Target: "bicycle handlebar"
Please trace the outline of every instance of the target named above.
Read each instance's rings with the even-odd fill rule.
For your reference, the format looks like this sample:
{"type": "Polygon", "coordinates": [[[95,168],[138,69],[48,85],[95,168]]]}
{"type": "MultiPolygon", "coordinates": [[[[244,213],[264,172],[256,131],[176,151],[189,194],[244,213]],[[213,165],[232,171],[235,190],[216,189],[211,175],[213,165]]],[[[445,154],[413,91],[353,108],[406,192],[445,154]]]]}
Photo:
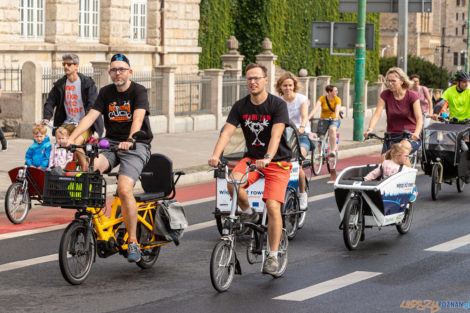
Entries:
{"type": "Polygon", "coordinates": [[[225,179],[228,183],[241,185],[246,183],[248,179],[248,173],[251,172],[255,171],[259,173],[264,178],[264,174],[256,168],[256,165],[251,161],[247,161],[247,166],[244,177],[242,180],[237,180],[229,178],[229,169],[227,160],[224,160],[218,164],[217,169],[217,170],[221,171],[225,171],[225,179]]]}
{"type": "MultiPolygon", "coordinates": [[[[381,137],[377,135],[374,133],[369,133],[367,138],[365,138],[365,140],[372,139],[370,138],[375,138],[383,142],[386,141],[390,141],[392,138],[392,134],[385,131],[384,136],[385,137],[381,137]]],[[[413,136],[412,135],[409,130],[404,130],[400,135],[402,136],[393,139],[399,140],[404,139],[409,139],[413,136]]]]}

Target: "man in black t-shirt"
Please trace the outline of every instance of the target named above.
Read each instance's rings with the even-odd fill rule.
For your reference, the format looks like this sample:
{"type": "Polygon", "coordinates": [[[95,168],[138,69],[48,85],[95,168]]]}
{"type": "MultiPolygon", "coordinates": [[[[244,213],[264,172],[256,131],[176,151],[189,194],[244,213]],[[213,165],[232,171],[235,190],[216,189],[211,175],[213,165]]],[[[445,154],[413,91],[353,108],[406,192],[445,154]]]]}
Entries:
{"type": "MultiPolygon", "coordinates": [[[[265,176],[265,187],[263,195],[268,215],[268,234],[270,249],[270,253],[263,266],[263,272],[272,275],[276,274],[278,270],[277,254],[282,231],[281,206],[283,202],[292,166],[290,162],[292,154],[284,134],[285,125],[289,122],[287,104],[281,99],[268,93],[265,88],[268,81],[266,68],[258,64],[249,64],[246,68],[246,76],[247,84],[250,94],[234,104],[230,112],[226,123],[213,152],[212,156],[208,161],[209,165],[216,167],[220,161],[219,157],[239,124],[241,126],[246,142],[247,152],[245,156],[232,171],[231,179],[241,180],[245,174],[247,160],[254,162],[256,166],[265,176]]],[[[238,195],[238,204],[243,212],[241,216],[241,221],[257,222],[259,217],[257,212],[250,208],[245,188],[254,183],[261,175],[256,172],[250,172],[247,183],[241,186],[238,195]]],[[[234,185],[228,184],[229,193],[233,196],[234,185]]]]}
{"type": "Polygon", "coordinates": [[[99,116],[103,115],[106,132],[106,138],[112,143],[117,144],[119,148],[126,151],[116,153],[107,151],[100,154],[95,161],[95,169],[103,173],[120,164],[117,189],[122,205],[122,213],[126,228],[129,234],[128,255],[128,262],[138,262],[141,258],[141,252],[138,245],[136,233],[137,217],[137,208],[136,201],[133,195],[133,188],[143,168],[150,158],[150,143],[153,137],[148,118],[149,113],[149,104],[145,87],[129,80],[132,73],[129,60],[122,54],[116,54],[111,59],[109,74],[114,83],[103,87],[100,91],[93,107],[80,122],[69,138],[69,143],[73,144],[74,140],[90,127],[99,116]],[[144,131],[147,135],[136,142],[131,135],[140,130],[144,131]],[[128,150],[135,144],[136,150],[128,150]]]}

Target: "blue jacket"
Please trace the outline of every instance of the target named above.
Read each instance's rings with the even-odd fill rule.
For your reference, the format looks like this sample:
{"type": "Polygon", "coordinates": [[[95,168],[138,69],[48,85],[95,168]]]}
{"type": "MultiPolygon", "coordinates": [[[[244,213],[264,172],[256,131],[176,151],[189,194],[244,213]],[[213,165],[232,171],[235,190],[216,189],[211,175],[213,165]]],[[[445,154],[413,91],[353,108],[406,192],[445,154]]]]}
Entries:
{"type": "Polygon", "coordinates": [[[34,139],[34,142],[29,148],[26,153],[25,160],[28,166],[34,165],[32,166],[47,168],[48,166],[51,147],[49,136],[46,136],[43,142],[39,145],[34,139]]]}

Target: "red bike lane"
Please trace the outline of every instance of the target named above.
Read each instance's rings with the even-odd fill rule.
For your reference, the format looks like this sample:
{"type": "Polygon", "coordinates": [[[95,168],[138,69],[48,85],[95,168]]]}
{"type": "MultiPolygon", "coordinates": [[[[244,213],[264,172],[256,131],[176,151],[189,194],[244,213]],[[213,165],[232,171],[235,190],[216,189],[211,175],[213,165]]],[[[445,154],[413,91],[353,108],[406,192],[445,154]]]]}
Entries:
{"type": "MultiPolygon", "coordinates": [[[[0,214],[0,234],[4,234],[9,233],[35,229],[68,223],[73,220],[76,211],[72,209],[66,209],[50,207],[41,207],[33,203],[32,209],[29,213],[24,222],[20,224],[12,224],[8,219],[5,214],[0,214]]],[[[176,195],[175,199],[181,202],[185,202],[193,200],[202,199],[215,196],[216,185],[215,180],[212,182],[192,185],[180,187],[176,189],[176,195]]],[[[378,152],[367,155],[357,156],[339,160],[337,166],[338,173],[343,169],[350,166],[374,163],[378,163],[381,154],[378,152]]],[[[326,166],[323,167],[320,175],[328,174],[326,166]]],[[[109,208],[113,198],[107,200],[107,208],[109,208]]]]}

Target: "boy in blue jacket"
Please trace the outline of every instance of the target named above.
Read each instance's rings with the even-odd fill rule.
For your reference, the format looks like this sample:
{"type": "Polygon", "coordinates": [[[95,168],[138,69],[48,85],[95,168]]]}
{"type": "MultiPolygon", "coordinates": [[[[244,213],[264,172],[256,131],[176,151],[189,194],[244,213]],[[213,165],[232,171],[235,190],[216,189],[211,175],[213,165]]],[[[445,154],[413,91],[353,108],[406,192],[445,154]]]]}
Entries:
{"type": "Polygon", "coordinates": [[[44,170],[48,167],[49,159],[51,148],[50,140],[47,134],[47,129],[45,125],[35,125],[33,128],[33,134],[34,142],[29,148],[26,153],[25,160],[27,165],[31,167],[36,167],[44,170]]]}

